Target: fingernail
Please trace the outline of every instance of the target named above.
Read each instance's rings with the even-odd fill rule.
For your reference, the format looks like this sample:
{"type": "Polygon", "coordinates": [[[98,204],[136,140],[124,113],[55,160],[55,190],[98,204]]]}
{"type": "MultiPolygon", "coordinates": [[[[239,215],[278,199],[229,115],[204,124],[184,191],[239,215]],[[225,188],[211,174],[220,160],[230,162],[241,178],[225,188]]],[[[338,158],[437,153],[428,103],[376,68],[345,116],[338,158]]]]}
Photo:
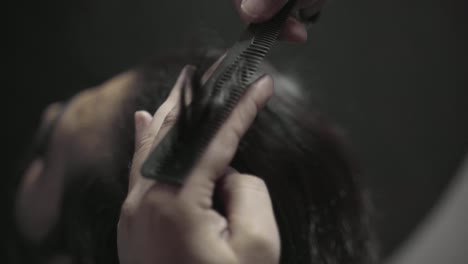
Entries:
{"type": "Polygon", "coordinates": [[[135,133],[135,138],[138,138],[139,134],[141,130],[142,122],[140,117],[139,119],[139,111],[138,111],[134,113],[134,117],[135,133]]]}
{"type": "Polygon", "coordinates": [[[260,100],[265,103],[266,103],[266,101],[273,96],[274,92],[274,83],[273,79],[270,75],[266,74],[265,74],[254,82],[252,86],[254,86],[252,88],[257,90],[259,92],[258,96],[265,99],[260,100]]]}
{"type": "Polygon", "coordinates": [[[146,111],[142,110],[141,111],[137,111],[134,113],[135,131],[135,136],[137,139],[141,135],[142,131],[146,126],[146,124],[150,122],[151,118],[151,117],[146,111]]]}
{"type": "Polygon", "coordinates": [[[287,25],[287,29],[289,29],[288,36],[291,41],[301,43],[307,41],[308,32],[307,31],[304,25],[295,19],[291,18],[288,18],[287,25]]]}
{"type": "Polygon", "coordinates": [[[241,8],[245,14],[246,13],[249,17],[256,18],[262,15],[266,10],[267,6],[267,5],[264,3],[269,1],[261,0],[262,1],[256,0],[243,0],[241,4],[241,8]]]}
{"type": "Polygon", "coordinates": [[[273,86],[273,80],[270,74],[264,74],[258,78],[254,83],[255,86],[273,86]]]}

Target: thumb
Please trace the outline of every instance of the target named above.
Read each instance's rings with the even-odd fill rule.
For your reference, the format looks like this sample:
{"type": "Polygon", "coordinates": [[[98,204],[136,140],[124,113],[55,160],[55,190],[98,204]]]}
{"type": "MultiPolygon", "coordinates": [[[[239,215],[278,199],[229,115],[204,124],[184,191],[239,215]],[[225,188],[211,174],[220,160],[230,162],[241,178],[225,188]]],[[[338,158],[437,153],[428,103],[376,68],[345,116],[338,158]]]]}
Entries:
{"type": "Polygon", "coordinates": [[[144,144],[148,144],[143,141],[144,137],[144,133],[147,127],[151,124],[152,116],[146,111],[138,111],[134,113],[135,133],[135,154],[132,161],[132,170],[129,176],[129,190],[131,190],[135,183],[138,177],[139,173],[135,173],[134,169],[135,170],[141,167],[141,163],[143,162],[144,158],[143,156],[145,151],[142,151],[142,148],[144,148],[144,144]]]}
{"type": "Polygon", "coordinates": [[[233,169],[230,170],[221,181],[220,189],[225,211],[225,215],[228,221],[230,233],[229,241],[233,249],[240,258],[242,263],[278,263],[280,256],[280,238],[271,200],[266,184],[261,178],[251,175],[245,174],[241,174],[233,169]]]}
{"type": "Polygon", "coordinates": [[[240,13],[241,18],[245,21],[257,23],[262,22],[270,18],[282,8],[288,0],[233,0],[240,13]]]}
{"type": "Polygon", "coordinates": [[[149,112],[142,110],[144,111],[139,111],[135,112],[134,116],[135,128],[135,148],[138,148],[141,143],[141,141],[143,137],[143,132],[149,125],[151,123],[152,117],[149,112]]]}

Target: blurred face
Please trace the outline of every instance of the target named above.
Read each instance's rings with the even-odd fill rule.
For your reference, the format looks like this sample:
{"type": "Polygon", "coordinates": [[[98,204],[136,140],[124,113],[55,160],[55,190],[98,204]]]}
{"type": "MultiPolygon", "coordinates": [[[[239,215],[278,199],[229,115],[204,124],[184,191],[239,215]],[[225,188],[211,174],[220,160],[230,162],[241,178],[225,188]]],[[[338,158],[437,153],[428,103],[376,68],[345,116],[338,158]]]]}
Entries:
{"type": "MultiPolygon", "coordinates": [[[[44,146],[43,153],[35,155],[24,174],[17,194],[16,205],[16,218],[20,230],[25,237],[33,241],[40,242],[57,223],[59,217],[63,193],[67,185],[69,178],[87,169],[96,173],[118,174],[116,167],[127,168],[130,161],[133,147],[133,113],[137,110],[146,110],[153,113],[162,102],[162,93],[158,90],[157,85],[141,86],[141,73],[134,71],[130,71],[115,77],[99,86],[85,90],[77,94],[67,103],[53,103],[44,111],[38,134],[47,134],[41,137],[39,144],[44,146]],[[131,151],[127,161],[122,161],[121,152],[131,151]]],[[[205,72],[202,78],[202,82],[206,81],[210,74],[214,71],[220,59],[205,72]]]]}
{"type": "Polygon", "coordinates": [[[135,98],[135,90],[132,85],[136,80],[136,74],[132,72],[127,72],[116,77],[100,86],[82,91],[76,95],[65,105],[61,103],[51,104],[44,112],[40,127],[39,133],[48,131],[48,136],[42,138],[45,149],[44,154],[35,156],[23,176],[17,198],[17,220],[22,233],[32,240],[41,240],[51,228],[56,221],[60,204],[60,198],[63,190],[65,178],[69,171],[98,166],[96,163],[104,161],[112,156],[112,142],[114,130],[118,128],[122,113],[122,108],[135,98]]]}

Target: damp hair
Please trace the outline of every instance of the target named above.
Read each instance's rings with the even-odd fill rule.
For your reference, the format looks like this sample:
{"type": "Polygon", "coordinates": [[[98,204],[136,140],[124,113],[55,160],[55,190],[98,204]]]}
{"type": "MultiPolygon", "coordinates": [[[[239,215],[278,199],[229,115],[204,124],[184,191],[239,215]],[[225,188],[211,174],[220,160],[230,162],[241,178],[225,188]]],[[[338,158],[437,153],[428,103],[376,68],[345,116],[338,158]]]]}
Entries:
{"type": "MultiPolygon", "coordinates": [[[[262,69],[271,73],[275,83],[275,94],[260,112],[240,143],[231,166],[240,172],[254,175],[264,180],[270,192],[281,240],[281,264],[371,264],[376,262],[375,243],[369,217],[369,201],[358,181],[359,169],[342,138],[334,127],[321,116],[311,101],[299,87],[266,64],[262,69]]],[[[127,129],[115,131],[120,135],[114,135],[119,147],[108,161],[98,162],[101,166],[70,171],[67,177],[60,218],[51,238],[49,251],[55,251],[70,256],[74,263],[118,263],[116,243],[116,231],[120,210],[127,193],[129,166],[133,153],[133,113],[137,110],[155,111],[167,97],[180,70],[187,64],[197,65],[197,73],[192,81],[194,100],[206,97],[206,91],[201,89],[200,76],[219,56],[221,51],[211,49],[203,52],[182,52],[176,55],[149,60],[135,69],[139,77],[133,85],[139,95],[129,105],[123,106],[121,118],[114,126],[127,129]]],[[[183,123],[179,122],[175,125],[186,126],[185,131],[196,131],[200,124],[189,119],[197,116],[188,114],[211,111],[207,108],[207,104],[195,103],[192,108],[181,111],[183,123]]],[[[34,261],[39,253],[37,249],[29,255],[34,261]]]]}

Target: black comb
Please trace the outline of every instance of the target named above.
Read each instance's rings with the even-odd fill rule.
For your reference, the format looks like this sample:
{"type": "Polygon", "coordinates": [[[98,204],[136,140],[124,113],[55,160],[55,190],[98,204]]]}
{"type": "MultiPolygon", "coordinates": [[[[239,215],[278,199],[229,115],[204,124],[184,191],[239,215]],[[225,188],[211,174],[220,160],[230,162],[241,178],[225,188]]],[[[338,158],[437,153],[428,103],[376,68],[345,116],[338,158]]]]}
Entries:
{"type": "MultiPolygon", "coordinates": [[[[205,110],[206,114],[196,121],[202,123],[196,131],[191,131],[191,137],[181,136],[187,134],[180,131],[185,129],[176,123],[159,144],[150,154],[142,166],[141,174],[145,177],[172,184],[183,184],[185,177],[196,162],[201,156],[211,140],[237,104],[249,85],[254,81],[257,69],[278,37],[285,22],[292,10],[297,0],[290,0],[280,11],[267,22],[249,25],[247,29],[242,35],[240,39],[229,51],[218,67],[204,85],[202,89],[209,91],[209,96],[205,98],[209,103],[205,110]]],[[[181,119],[176,122],[183,122],[181,119]]]]}

